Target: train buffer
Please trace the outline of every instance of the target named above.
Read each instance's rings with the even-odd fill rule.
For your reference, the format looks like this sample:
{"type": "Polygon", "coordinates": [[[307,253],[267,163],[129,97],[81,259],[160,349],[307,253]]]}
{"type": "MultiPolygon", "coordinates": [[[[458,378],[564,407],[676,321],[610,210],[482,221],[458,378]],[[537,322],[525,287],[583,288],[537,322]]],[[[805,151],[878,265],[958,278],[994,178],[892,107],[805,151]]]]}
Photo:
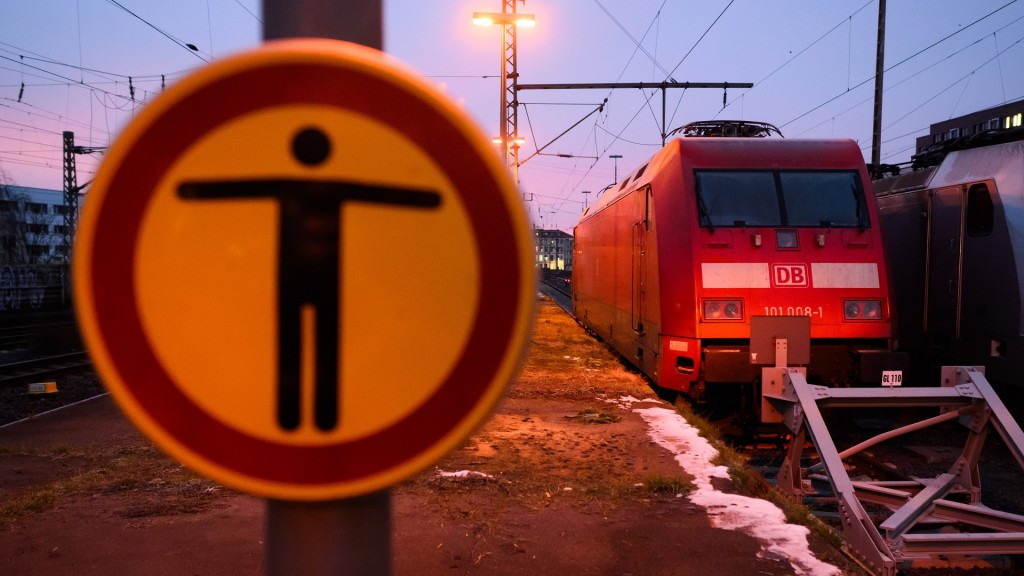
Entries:
{"type": "Polygon", "coordinates": [[[812,479],[826,480],[836,503],[843,534],[852,556],[877,575],[888,576],[936,558],[971,558],[1024,554],[1024,516],[992,509],[983,503],[979,461],[988,433],[995,429],[1018,464],[1024,469],[1024,434],[979,368],[966,366],[942,367],[940,387],[831,388],[809,384],[800,369],[786,367],[783,371],[782,392],[765,394],[793,437],[775,483],[781,491],[798,498],[811,493],[812,479]],[[843,461],[860,451],[890,439],[955,420],[963,427],[964,447],[946,471],[933,478],[881,481],[852,479],[843,461]],[[898,408],[937,407],[937,411],[913,410],[937,415],[891,430],[839,452],[822,411],[827,408],[831,420],[846,408],[898,408]],[[809,436],[818,454],[821,463],[801,470],[801,457],[809,436]]]}

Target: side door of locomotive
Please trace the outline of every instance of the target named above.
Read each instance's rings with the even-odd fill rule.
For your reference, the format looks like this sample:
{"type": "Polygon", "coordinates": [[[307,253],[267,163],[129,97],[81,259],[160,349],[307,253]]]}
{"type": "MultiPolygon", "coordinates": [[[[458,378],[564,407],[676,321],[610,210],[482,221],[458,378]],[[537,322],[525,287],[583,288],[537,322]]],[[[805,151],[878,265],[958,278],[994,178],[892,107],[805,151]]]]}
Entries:
{"type": "Polygon", "coordinates": [[[965,228],[967,215],[966,186],[961,185],[934,190],[929,198],[928,215],[929,224],[928,255],[927,330],[939,345],[948,345],[954,340],[960,337],[964,306],[964,270],[965,228]]]}
{"type": "Polygon", "coordinates": [[[1007,304],[1017,302],[1015,272],[1002,258],[1006,258],[1008,241],[1002,227],[994,237],[994,207],[989,180],[933,190],[929,205],[928,292],[926,331],[931,335],[933,343],[973,362],[982,362],[988,357],[993,336],[1017,333],[1017,309],[1007,304]]]}
{"type": "Polygon", "coordinates": [[[631,267],[631,320],[635,341],[637,362],[647,374],[656,375],[658,371],[660,318],[657,283],[657,255],[651,251],[655,249],[652,209],[651,187],[648,185],[637,190],[633,199],[634,219],[632,228],[631,267]]]}
{"type": "Polygon", "coordinates": [[[962,284],[963,248],[962,239],[963,194],[961,186],[952,186],[931,191],[928,207],[929,232],[927,266],[927,315],[925,329],[939,346],[947,346],[958,336],[960,303],[962,284]]]}
{"type": "Polygon", "coordinates": [[[645,339],[644,313],[646,296],[647,274],[647,256],[649,225],[650,187],[648,186],[637,190],[631,204],[634,209],[634,215],[632,227],[631,272],[631,319],[633,331],[641,342],[645,339]]]}

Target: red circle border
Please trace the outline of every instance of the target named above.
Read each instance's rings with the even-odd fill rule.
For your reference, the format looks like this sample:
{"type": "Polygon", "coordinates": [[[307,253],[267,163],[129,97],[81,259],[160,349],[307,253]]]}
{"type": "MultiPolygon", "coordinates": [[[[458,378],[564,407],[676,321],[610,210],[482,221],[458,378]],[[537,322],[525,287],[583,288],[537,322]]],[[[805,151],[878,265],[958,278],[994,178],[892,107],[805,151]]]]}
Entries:
{"type": "Polygon", "coordinates": [[[428,100],[396,82],[349,67],[302,61],[270,63],[212,80],[182,98],[160,114],[133,143],[111,177],[96,221],[94,243],[90,258],[93,304],[97,328],[121,381],[145,414],[162,430],[195,455],[241,475],[264,482],[297,485],[327,485],[356,482],[401,466],[440,442],[482,402],[512,347],[521,300],[520,241],[494,172],[487,167],[469,136],[428,100]],[[134,281],[135,250],[144,213],[163,176],[188,147],[217,126],[256,111],[274,107],[306,104],[331,106],[362,113],[401,132],[424,149],[451,180],[468,213],[479,254],[481,300],[465,349],[438,390],[407,417],[372,435],[338,444],[315,446],[290,445],[253,437],[223,423],[185,396],[158,360],[142,327],[134,281]]]}

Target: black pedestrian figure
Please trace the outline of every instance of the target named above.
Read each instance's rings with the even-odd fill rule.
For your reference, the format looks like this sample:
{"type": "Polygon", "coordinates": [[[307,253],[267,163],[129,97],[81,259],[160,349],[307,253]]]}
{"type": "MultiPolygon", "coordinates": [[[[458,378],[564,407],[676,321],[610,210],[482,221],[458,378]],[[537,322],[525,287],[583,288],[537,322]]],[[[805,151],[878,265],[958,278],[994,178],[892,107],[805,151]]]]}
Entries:
{"type": "MultiPolygon", "coordinates": [[[[315,423],[320,430],[329,431],[336,427],[339,419],[340,323],[340,209],[347,202],[362,202],[418,208],[438,208],[442,200],[437,192],[408,188],[397,188],[333,180],[300,179],[296,178],[186,182],[179,185],[178,196],[184,199],[209,200],[269,198],[277,201],[279,209],[278,288],[278,423],[285,430],[295,430],[301,423],[301,316],[304,305],[314,309],[315,327],[314,345],[315,351],[315,423]]],[[[322,130],[311,126],[298,132],[292,142],[292,154],[301,164],[312,167],[323,163],[331,154],[331,142],[322,130]]]]}

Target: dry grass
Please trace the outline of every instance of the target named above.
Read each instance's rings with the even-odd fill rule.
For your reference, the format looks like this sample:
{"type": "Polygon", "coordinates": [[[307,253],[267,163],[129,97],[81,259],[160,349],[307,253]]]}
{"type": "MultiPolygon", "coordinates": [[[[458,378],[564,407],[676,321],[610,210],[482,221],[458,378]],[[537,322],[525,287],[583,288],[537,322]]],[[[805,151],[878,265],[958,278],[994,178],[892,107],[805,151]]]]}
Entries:
{"type": "Polygon", "coordinates": [[[687,494],[695,489],[695,486],[691,480],[677,477],[657,475],[652,475],[644,480],[643,485],[644,490],[652,494],[667,494],[673,496],[677,494],[687,494]]]}
{"type": "Polygon", "coordinates": [[[5,524],[26,514],[44,512],[72,499],[87,496],[118,496],[124,498],[124,504],[115,513],[128,518],[136,518],[200,512],[212,507],[223,489],[214,482],[201,478],[170,459],[150,444],[140,441],[131,444],[114,447],[96,447],[85,450],[22,451],[15,454],[22,457],[56,460],[67,460],[75,462],[70,475],[24,491],[0,503],[0,524],[5,524]]]}
{"type": "MultiPolygon", "coordinates": [[[[651,390],[643,376],[622,364],[604,345],[590,336],[573,320],[553,306],[545,307],[543,303],[529,354],[520,376],[512,386],[510,396],[514,398],[562,398],[581,401],[630,395],[640,398],[652,397],[651,390]]],[[[771,501],[781,508],[788,522],[806,526],[819,537],[839,549],[842,537],[816,518],[803,504],[776,491],[746,463],[746,457],[729,447],[713,424],[693,412],[685,401],[676,402],[676,408],[719,452],[719,460],[714,463],[727,466],[735,489],[743,494],[771,501]]],[[[605,484],[603,488],[590,484],[591,494],[600,494],[614,503],[633,498],[688,492],[693,489],[687,478],[662,478],[654,476],[643,480],[639,490],[635,483],[615,485],[609,479],[619,478],[626,470],[612,468],[592,481],[605,484]]],[[[588,417],[583,410],[579,415],[582,422],[588,417]]],[[[538,474],[546,474],[542,467],[538,474]]]]}
{"type": "Polygon", "coordinates": [[[600,343],[587,334],[580,325],[549,301],[543,301],[540,306],[527,358],[520,373],[507,394],[509,398],[560,398],[572,400],[589,400],[594,398],[626,395],[651,396],[651,390],[640,374],[626,367],[600,343]]]}
{"type": "Polygon", "coordinates": [[[565,417],[585,424],[608,424],[621,421],[621,417],[616,414],[601,410],[592,408],[581,410],[574,416],[565,417]]]}
{"type": "Polygon", "coordinates": [[[604,400],[630,395],[641,399],[655,396],[643,376],[623,366],[617,358],[553,303],[541,301],[527,358],[505,397],[510,401],[542,401],[557,406],[571,406],[571,412],[558,416],[518,415],[506,408],[497,414],[467,444],[437,465],[442,471],[471,470],[488,475],[459,478],[438,477],[434,471],[425,472],[400,487],[423,496],[427,504],[451,518],[474,519],[483,525],[513,504],[534,510],[563,504],[582,509],[605,509],[631,502],[673,497],[690,489],[687,478],[638,474],[632,460],[638,439],[613,428],[622,419],[604,400]]]}

